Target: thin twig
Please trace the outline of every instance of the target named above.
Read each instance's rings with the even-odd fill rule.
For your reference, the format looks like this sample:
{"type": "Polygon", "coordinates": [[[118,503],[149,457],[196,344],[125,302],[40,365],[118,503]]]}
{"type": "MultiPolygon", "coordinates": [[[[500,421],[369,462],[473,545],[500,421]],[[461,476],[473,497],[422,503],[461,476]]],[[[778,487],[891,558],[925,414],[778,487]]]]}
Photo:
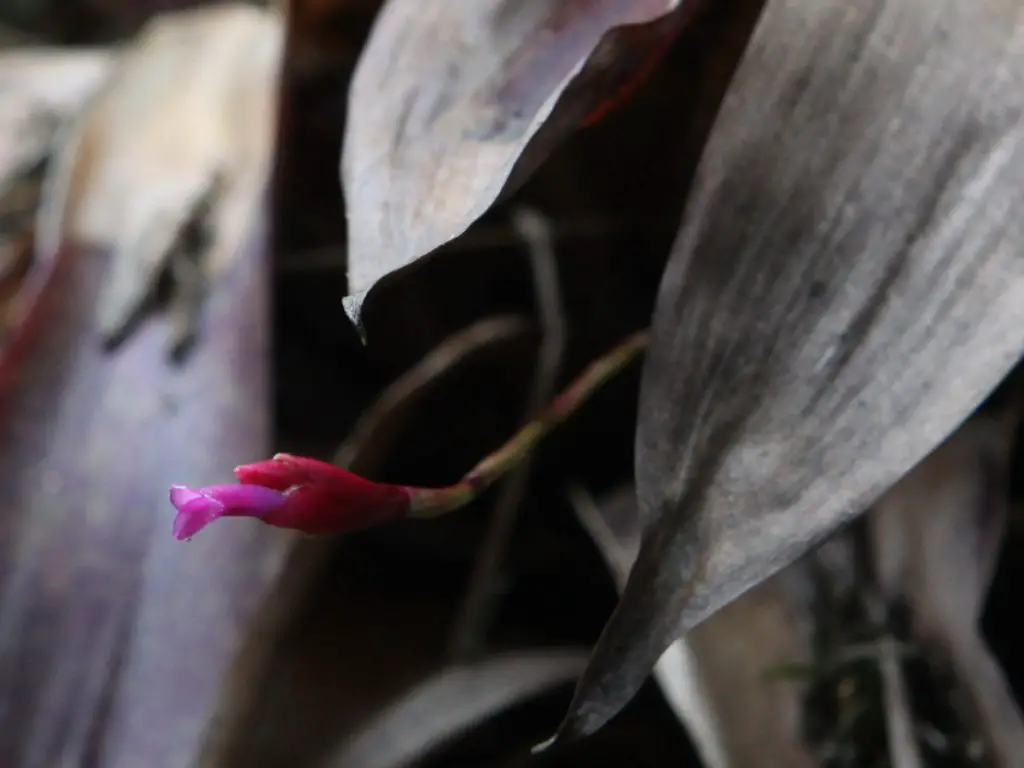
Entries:
{"type": "MultiPolygon", "coordinates": [[[[532,463],[529,455],[505,480],[495,506],[488,530],[476,562],[450,639],[449,652],[452,657],[465,659],[479,650],[491,616],[498,591],[496,587],[504,567],[509,541],[518,517],[518,511],[527,487],[532,463]]],[[[533,275],[537,309],[543,333],[525,422],[535,421],[554,395],[566,343],[566,322],[557,273],[557,262],[551,229],[547,221],[536,212],[523,209],[513,213],[513,224],[526,244],[533,275]]]]}
{"type": "Polygon", "coordinates": [[[649,331],[643,330],[630,335],[605,354],[591,362],[585,370],[542,410],[538,417],[524,426],[500,447],[483,459],[456,483],[443,487],[426,487],[402,486],[410,496],[407,518],[430,519],[445,515],[466,506],[525,461],[547,435],[574,414],[599,390],[623,371],[647,349],[650,339],[649,331]]]}
{"type": "Polygon", "coordinates": [[[879,641],[879,663],[883,685],[886,715],[886,726],[889,756],[892,765],[898,768],[923,768],[924,764],[917,741],[905,682],[899,659],[900,654],[896,641],[890,636],[879,641]]]}

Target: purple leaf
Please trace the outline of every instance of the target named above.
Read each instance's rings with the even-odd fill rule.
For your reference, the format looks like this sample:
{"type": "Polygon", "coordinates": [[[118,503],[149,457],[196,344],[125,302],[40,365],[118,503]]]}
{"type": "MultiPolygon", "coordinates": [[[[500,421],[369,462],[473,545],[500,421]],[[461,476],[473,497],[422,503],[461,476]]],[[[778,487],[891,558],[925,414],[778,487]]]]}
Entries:
{"type": "Polygon", "coordinates": [[[235,654],[278,574],[289,539],[267,527],[226,524],[185,547],[172,540],[166,488],[180,476],[212,483],[229,475],[234,466],[268,451],[267,324],[263,258],[251,248],[210,295],[202,341],[183,368],[169,368],[165,358],[166,331],[156,324],[147,325],[116,354],[105,355],[91,324],[108,260],[91,252],[64,255],[18,347],[20,359],[4,359],[0,434],[0,493],[6,501],[0,519],[0,762],[4,766],[72,764],[146,765],[157,768],[196,764],[235,654]]]}

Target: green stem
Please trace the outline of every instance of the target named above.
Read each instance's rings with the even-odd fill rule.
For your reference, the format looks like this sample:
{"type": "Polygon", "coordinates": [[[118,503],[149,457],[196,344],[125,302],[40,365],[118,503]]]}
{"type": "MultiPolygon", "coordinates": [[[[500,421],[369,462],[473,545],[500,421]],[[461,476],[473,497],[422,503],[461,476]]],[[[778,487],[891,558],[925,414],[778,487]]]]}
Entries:
{"type": "Polygon", "coordinates": [[[443,515],[466,506],[504,475],[519,464],[552,430],[571,416],[601,387],[621,372],[648,347],[650,333],[645,330],[631,335],[610,351],[590,364],[537,418],[526,425],[497,450],[483,459],[458,482],[443,488],[414,488],[408,517],[419,518],[430,518],[443,515]]]}

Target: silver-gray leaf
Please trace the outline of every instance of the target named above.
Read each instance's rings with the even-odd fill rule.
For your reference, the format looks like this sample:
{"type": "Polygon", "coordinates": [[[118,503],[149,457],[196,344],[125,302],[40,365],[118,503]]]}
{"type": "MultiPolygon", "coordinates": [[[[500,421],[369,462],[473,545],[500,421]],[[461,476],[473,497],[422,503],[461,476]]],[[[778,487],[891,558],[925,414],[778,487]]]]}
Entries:
{"type": "Polygon", "coordinates": [[[618,607],[607,625],[558,734],[563,737],[585,735],[599,728],[632,697],[661,653],[677,636],[796,558],[837,527],[860,513],[949,434],[1002,379],[1024,350],[1024,121],[1024,6],[1009,0],[879,0],[851,3],[834,0],[775,0],[769,3],[733,82],[704,155],[679,239],[661,286],[641,394],[636,463],[639,502],[647,525],[640,554],[618,607]]]}

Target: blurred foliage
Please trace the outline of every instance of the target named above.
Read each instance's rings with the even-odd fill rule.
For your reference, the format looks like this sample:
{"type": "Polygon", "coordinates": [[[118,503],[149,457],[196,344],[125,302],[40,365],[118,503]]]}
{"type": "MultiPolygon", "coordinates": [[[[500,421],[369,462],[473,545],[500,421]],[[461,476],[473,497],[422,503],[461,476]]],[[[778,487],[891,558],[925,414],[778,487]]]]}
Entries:
{"type": "MultiPolygon", "coordinates": [[[[0,24],[7,25],[34,37],[57,43],[79,45],[106,43],[130,36],[149,18],[155,14],[168,11],[211,4],[209,0],[5,0],[0,5],[0,24]]],[[[266,3],[253,2],[262,5],[266,3]]]]}

